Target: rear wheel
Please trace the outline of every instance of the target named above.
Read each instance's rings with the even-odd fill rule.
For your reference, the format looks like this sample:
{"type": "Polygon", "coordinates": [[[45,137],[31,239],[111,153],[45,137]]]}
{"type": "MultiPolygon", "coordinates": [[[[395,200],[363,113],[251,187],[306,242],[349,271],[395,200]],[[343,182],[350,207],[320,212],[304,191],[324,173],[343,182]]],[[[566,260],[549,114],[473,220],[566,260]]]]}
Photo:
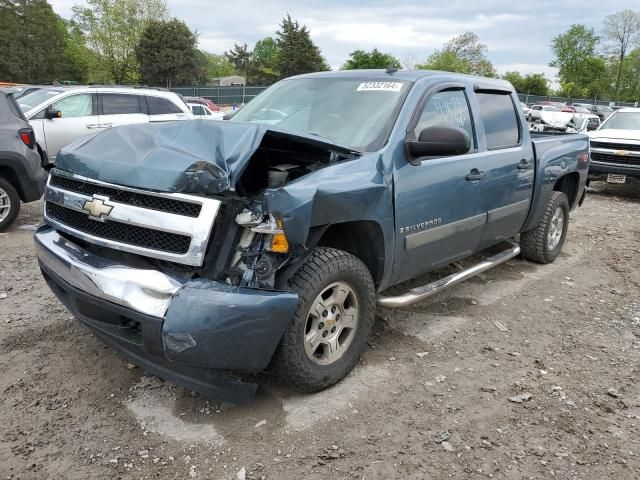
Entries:
{"type": "Polygon", "coordinates": [[[569,220],[569,204],[567,196],[562,192],[554,191],[551,196],[548,202],[543,216],[540,222],[534,229],[522,233],[520,238],[521,254],[525,259],[539,263],[545,264],[553,262],[559,254],[565,242],[569,220]]]}
{"type": "Polygon", "coordinates": [[[293,318],[284,335],[274,357],[272,364],[277,375],[281,381],[301,391],[310,392],[322,390],[341,380],[356,364],[365,346],[371,330],[375,312],[375,291],[370,272],[358,258],[341,250],[320,247],[313,250],[292,280],[291,289],[299,294],[299,303],[293,318]]]}
{"type": "Polygon", "coordinates": [[[17,190],[8,181],[3,178],[0,178],[0,232],[5,231],[14,222],[18,215],[20,210],[20,200],[17,190]]]}

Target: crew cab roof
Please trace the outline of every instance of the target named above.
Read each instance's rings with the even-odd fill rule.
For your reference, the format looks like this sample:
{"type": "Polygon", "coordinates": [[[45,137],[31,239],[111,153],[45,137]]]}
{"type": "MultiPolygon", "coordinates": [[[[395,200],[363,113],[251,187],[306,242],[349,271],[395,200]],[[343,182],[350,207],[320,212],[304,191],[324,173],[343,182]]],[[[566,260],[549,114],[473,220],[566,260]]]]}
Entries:
{"type": "Polygon", "coordinates": [[[367,69],[363,70],[346,70],[322,72],[318,72],[300,75],[290,78],[375,78],[385,81],[400,80],[412,82],[417,82],[424,79],[443,80],[459,80],[460,82],[477,84],[481,90],[495,89],[513,91],[512,85],[508,82],[504,80],[450,72],[431,70],[400,70],[393,72],[389,72],[383,69],[367,69]]]}

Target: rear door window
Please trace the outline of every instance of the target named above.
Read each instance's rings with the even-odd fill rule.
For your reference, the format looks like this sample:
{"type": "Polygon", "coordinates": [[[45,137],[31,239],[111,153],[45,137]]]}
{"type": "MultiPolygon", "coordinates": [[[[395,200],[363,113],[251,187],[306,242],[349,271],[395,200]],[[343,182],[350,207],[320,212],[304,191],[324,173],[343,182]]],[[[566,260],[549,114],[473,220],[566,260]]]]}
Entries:
{"type": "Polygon", "coordinates": [[[179,107],[169,100],[164,98],[157,97],[151,96],[147,96],[146,98],[149,111],[149,115],[155,115],[172,114],[183,113],[179,107]]]}
{"type": "Polygon", "coordinates": [[[101,115],[135,114],[144,113],[141,104],[141,97],[138,95],[134,95],[110,93],[101,94],[102,110],[101,115]]]}
{"type": "Polygon", "coordinates": [[[484,127],[487,144],[487,148],[490,150],[514,147],[520,145],[520,125],[515,107],[510,94],[506,93],[475,92],[479,106],[479,115],[483,123],[484,127]]]}

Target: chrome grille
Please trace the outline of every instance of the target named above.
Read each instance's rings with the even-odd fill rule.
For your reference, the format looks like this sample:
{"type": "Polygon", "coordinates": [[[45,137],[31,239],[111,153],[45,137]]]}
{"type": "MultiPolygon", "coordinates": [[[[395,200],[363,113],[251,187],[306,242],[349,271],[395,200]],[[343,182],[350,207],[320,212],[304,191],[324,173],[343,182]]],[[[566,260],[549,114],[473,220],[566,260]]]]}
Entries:
{"type": "Polygon", "coordinates": [[[54,169],[48,183],[45,195],[45,222],[62,232],[75,236],[93,244],[141,255],[193,266],[202,265],[209,237],[220,203],[214,199],[183,194],[150,192],[101,182],[54,169]],[[97,203],[107,206],[105,213],[96,218],[89,213],[96,215],[88,205],[97,203]]]}
{"type": "Polygon", "coordinates": [[[602,142],[594,140],[590,141],[591,148],[603,149],[618,150],[631,151],[640,152],[640,144],[617,143],[609,142],[602,142]]]}
{"type": "Polygon", "coordinates": [[[46,215],[50,218],[65,224],[81,232],[107,239],[113,240],[131,245],[180,254],[187,253],[191,239],[187,236],[164,232],[108,220],[101,222],[90,219],[88,215],[56,204],[48,201],[45,208],[46,215]]]}
{"type": "Polygon", "coordinates": [[[591,151],[591,160],[597,162],[609,163],[623,165],[634,165],[632,166],[640,165],[640,156],[625,156],[605,153],[599,152],[591,151]]]}
{"type": "Polygon", "coordinates": [[[198,217],[201,210],[201,204],[176,200],[168,198],[119,189],[58,175],[51,175],[50,185],[66,190],[84,194],[91,196],[96,194],[106,196],[112,200],[125,204],[192,217],[198,217]]]}

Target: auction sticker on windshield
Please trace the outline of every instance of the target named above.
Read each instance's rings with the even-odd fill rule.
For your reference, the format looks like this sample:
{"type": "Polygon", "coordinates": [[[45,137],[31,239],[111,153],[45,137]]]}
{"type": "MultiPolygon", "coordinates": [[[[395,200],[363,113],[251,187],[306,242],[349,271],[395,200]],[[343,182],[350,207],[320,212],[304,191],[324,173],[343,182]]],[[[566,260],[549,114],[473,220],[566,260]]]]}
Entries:
{"type": "Polygon", "coordinates": [[[357,91],[388,91],[397,92],[401,91],[403,84],[399,82],[363,82],[358,86],[357,91]]]}

